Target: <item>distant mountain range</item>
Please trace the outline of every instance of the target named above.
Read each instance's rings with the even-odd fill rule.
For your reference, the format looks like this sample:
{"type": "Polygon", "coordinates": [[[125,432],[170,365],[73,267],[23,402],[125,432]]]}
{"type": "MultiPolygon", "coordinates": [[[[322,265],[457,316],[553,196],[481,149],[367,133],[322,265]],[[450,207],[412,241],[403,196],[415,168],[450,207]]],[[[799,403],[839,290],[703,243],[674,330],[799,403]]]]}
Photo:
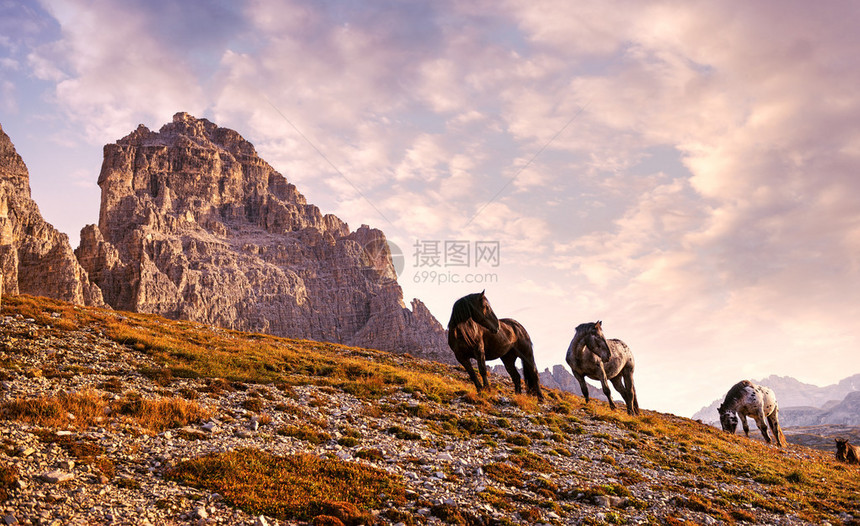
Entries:
{"type": "MultiPolygon", "coordinates": [[[[860,426],[860,373],[846,378],[835,384],[823,387],[805,383],[791,377],[772,376],[759,380],[751,380],[755,383],[769,387],[775,392],[779,405],[779,417],[781,425],[785,427],[829,425],[860,426]]],[[[693,419],[698,419],[706,423],[718,425],[718,415],[717,408],[724,399],[722,396],[693,415],[693,419]]],[[[731,387],[727,385],[726,392],[731,387]]],[[[751,420],[751,426],[755,427],[751,420]]]]}

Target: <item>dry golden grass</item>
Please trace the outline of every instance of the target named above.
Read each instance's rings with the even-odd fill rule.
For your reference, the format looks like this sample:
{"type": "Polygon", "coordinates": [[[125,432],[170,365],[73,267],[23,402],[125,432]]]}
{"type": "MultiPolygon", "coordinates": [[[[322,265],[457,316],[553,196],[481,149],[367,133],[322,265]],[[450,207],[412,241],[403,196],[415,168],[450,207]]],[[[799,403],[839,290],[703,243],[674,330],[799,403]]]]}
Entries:
{"type": "Polygon", "coordinates": [[[531,413],[540,411],[540,405],[536,398],[533,396],[525,394],[514,394],[511,398],[513,404],[522,410],[531,413]]]}
{"type": "Polygon", "coordinates": [[[18,481],[19,475],[17,468],[0,463],[0,502],[5,501],[9,495],[9,490],[13,489],[16,482],[18,481]]]}
{"type": "Polygon", "coordinates": [[[127,395],[112,404],[114,411],[129,418],[137,425],[148,431],[159,432],[173,428],[182,427],[211,417],[211,411],[204,409],[195,402],[176,397],[170,397],[154,399],[145,399],[138,396],[131,396],[127,395]]]}
{"type": "Polygon", "coordinates": [[[0,415],[7,419],[20,421],[39,426],[62,429],[73,425],[84,428],[98,424],[104,420],[107,403],[96,391],[88,390],[78,393],[72,393],[62,392],[57,395],[32,398],[19,398],[0,405],[0,415]]]}
{"type": "Polygon", "coordinates": [[[439,374],[450,369],[441,365],[404,359],[381,351],[353,348],[335,344],[292,339],[213,328],[193,322],[169,320],[158,316],[73,306],[51,299],[21,295],[4,297],[3,312],[33,318],[42,324],[55,325],[57,320],[50,313],[57,312],[76,327],[97,326],[106,336],[119,343],[147,354],[161,366],[158,370],[141,371],[164,385],[169,385],[173,378],[203,378],[261,384],[275,383],[287,386],[306,384],[335,387],[362,398],[373,399],[391,391],[403,389],[423,392],[430,400],[449,401],[472,388],[463,374],[439,374]]]}
{"type": "Polygon", "coordinates": [[[311,520],[320,515],[331,515],[337,508],[351,509],[351,515],[366,515],[370,509],[377,508],[388,499],[403,502],[404,488],[399,480],[386,472],[368,466],[304,454],[281,457],[254,449],[243,449],[236,451],[210,455],[178,464],[167,473],[168,477],[180,483],[220,493],[227,502],[254,514],[264,514],[283,520],[311,520]]]}
{"type": "Polygon", "coordinates": [[[84,428],[103,424],[108,418],[107,413],[119,415],[147,431],[159,432],[169,428],[181,427],[208,417],[211,413],[203,409],[196,403],[173,397],[150,400],[135,396],[126,396],[109,404],[93,389],[75,393],[62,392],[56,395],[31,398],[19,398],[0,405],[0,414],[5,418],[47,428],[64,429],[71,427],[84,428]]]}

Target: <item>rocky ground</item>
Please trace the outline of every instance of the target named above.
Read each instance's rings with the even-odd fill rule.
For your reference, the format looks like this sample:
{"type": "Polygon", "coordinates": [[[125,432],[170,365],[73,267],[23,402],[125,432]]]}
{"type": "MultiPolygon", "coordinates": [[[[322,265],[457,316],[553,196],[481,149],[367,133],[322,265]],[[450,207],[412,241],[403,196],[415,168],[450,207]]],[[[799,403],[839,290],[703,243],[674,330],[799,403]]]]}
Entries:
{"type": "MultiPolygon", "coordinates": [[[[486,523],[609,524],[709,524],[741,522],[776,524],[809,524],[791,513],[772,512],[750,503],[738,503],[735,515],[717,514],[690,504],[696,497],[706,502],[745,490],[767,495],[768,487],[741,474],[734,485],[697,479],[695,470],[669,469],[640,456],[639,447],[661,447],[670,453],[674,438],[632,433],[612,422],[581,418],[562,434],[502,396],[495,403],[492,417],[505,439],[440,434],[426,413],[444,413],[464,420],[476,416],[476,406],[465,401],[442,405],[420,394],[399,391],[376,401],[363,400],[329,387],[303,386],[285,389],[273,386],[234,385],[235,390],[213,393],[201,379],[178,379],[160,383],[138,372],[151,360],[146,354],[108,339],[95,328],[55,332],[31,319],[5,316],[0,323],[0,402],[91,388],[111,399],[133,390],[145,397],[185,395],[211,411],[212,416],[195,425],[151,434],[105,415],[103,427],[45,429],[12,420],[0,419],[0,463],[16,467],[20,475],[0,509],[1,523],[42,525],[87,524],[171,525],[176,524],[277,524],[279,520],[229,507],[220,495],[178,485],[163,478],[163,469],[181,460],[239,448],[255,448],[281,455],[303,452],[369,464],[401,477],[407,488],[407,503],[371,511],[380,523],[443,524],[444,509],[465,510],[486,523]],[[90,462],[82,462],[62,445],[71,441],[95,444],[116,469],[109,477],[90,462]],[[487,470],[524,451],[535,454],[523,469],[529,482],[502,481],[487,470]],[[317,430],[316,440],[296,438],[277,431],[289,425],[317,430]],[[359,452],[371,450],[377,453],[359,458],[359,452]],[[600,486],[611,491],[592,491],[600,486]]],[[[793,447],[777,452],[801,464],[820,455],[805,448],[793,447]]]]}

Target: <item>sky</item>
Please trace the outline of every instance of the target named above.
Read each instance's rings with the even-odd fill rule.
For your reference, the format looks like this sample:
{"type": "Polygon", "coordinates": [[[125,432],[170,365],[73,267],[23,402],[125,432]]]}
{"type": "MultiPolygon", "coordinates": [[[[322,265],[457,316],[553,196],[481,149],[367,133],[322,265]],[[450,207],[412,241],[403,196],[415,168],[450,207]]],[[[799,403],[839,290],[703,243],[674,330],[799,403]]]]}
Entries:
{"type": "Polygon", "coordinates": [[[518,319],[531,334],[540,370],[562,363],[576,324],[602,319],[606,337],[625,340],[636,358],[635,378],[641,407],[688,416],[723,395],[737,381],[776,374],[824,387],[860,371],[860,88],[860,5],[855,2],[551,1],[185,1],[52,0],[23,2],[0,1],[0,122],[30,169],[32,193],[45,218],[77,244],[80,228],[98,221],[101,149],[144,124],[155,131],[181,110],[235,130],[324,213],[334,213],[355,229],[364,223],[380,229],[403,255],[400,279],[407,302],[418,296],[445,326],[456,298],[485,289],[497,315],[518,319]]]}

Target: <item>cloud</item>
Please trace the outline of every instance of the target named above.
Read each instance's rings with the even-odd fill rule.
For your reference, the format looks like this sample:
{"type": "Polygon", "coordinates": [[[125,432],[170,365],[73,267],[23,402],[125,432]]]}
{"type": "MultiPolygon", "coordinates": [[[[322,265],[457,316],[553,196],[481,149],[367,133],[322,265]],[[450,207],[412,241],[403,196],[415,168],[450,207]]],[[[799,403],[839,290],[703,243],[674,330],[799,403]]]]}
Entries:
{"type": "Polygon", "coordinates": [[[10,71],[14,71],[18,70],[20,66],[18,61],[14,59],[6,57],[0,57],[0,68],[10,71]]]}
{"type": "Polygon", "coordinates": [[[5,80],[0,83],[0,108],[5,112],[12,113],[16,113],[18,109],[18,106],[16,98],[16,89],[14,84],[11,81],[5,80]]]}
{"type": "Polygon", "coordinates": [[[56,82],[54,101],[75,122],[83,126],[87,139],[97,143],[105,143],[123,136],[141,122],[163,122],[180,109],[198,113],[205,105],[200,84],[191,71],[187,58],[151,31],[152,13],[139,6],[121,5],[111,2],[84,3],[57,0],[48,3],[48,9],[61,26],[59,39],[38,46],[29,55],[31,68],[39,78],[56,82]]]}

